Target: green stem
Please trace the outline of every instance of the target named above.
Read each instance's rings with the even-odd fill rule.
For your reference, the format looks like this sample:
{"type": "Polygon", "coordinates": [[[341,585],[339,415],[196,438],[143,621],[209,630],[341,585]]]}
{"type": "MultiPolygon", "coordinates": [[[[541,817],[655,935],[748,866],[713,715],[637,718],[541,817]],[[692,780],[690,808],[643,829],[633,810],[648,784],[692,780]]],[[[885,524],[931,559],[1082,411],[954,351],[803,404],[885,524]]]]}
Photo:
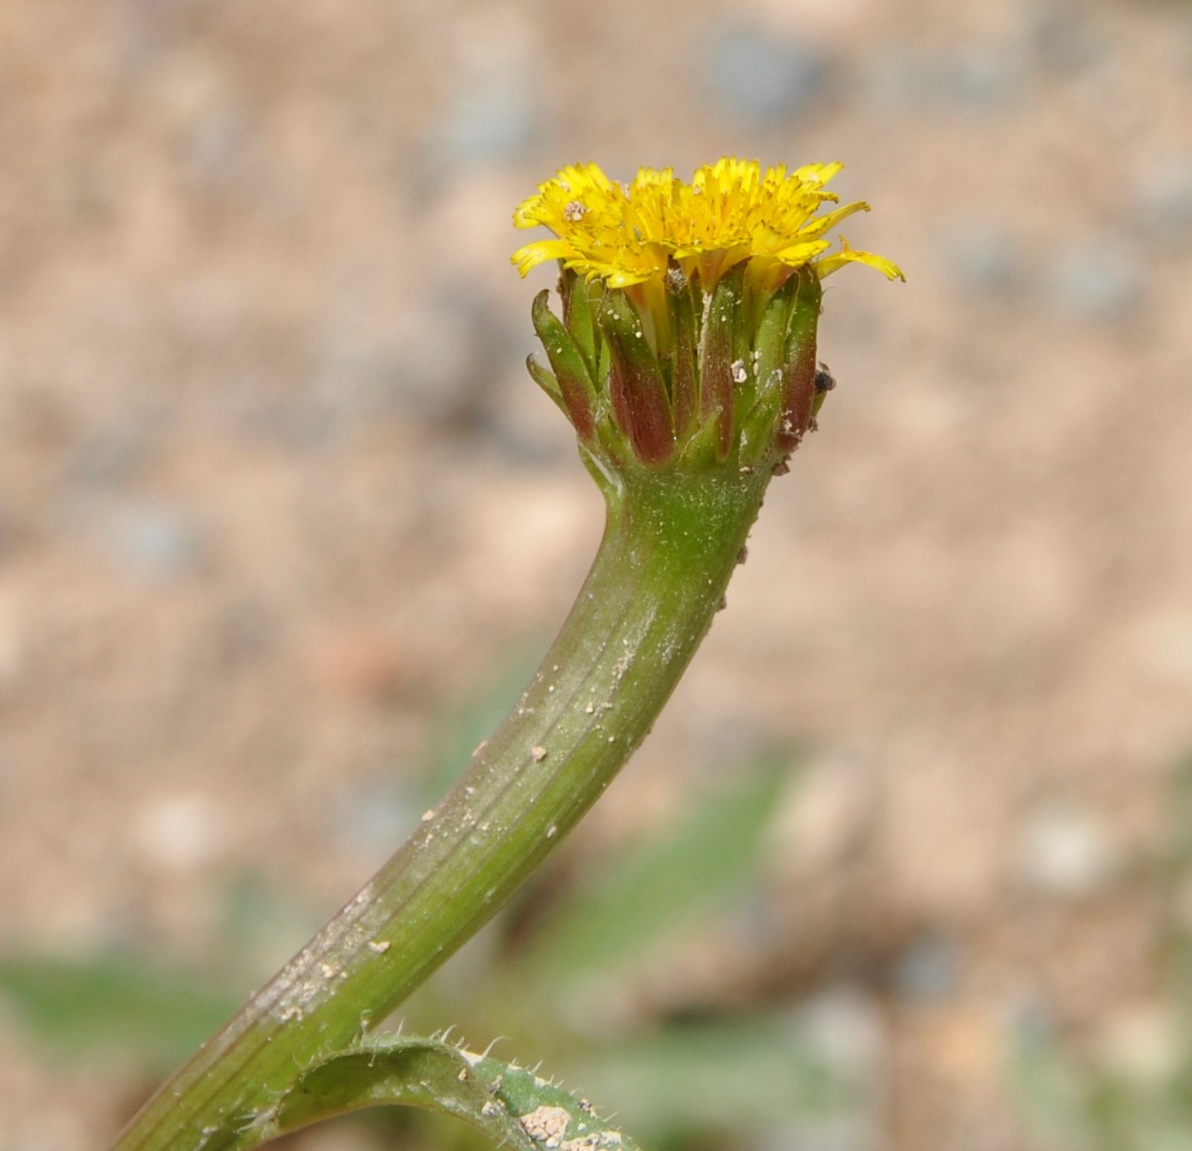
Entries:
{"type": "Polygon", "coordinates": [[[483,925],[597,799],[652,725],[709,627],[758,511],[769,476],[729,466],[697,475],[632,468],[622,482],[604,482],[608,511],[603,543],[572,612],[527,690],[495,734],[475,752],[471,767],[447,797],[358,895],[171,1080],[145,1105],[115,1144],[112,1151],[243,1151],[258,1144],[273,1101],[314,1058],[345,1047],[385,1016],[483,925]]]}

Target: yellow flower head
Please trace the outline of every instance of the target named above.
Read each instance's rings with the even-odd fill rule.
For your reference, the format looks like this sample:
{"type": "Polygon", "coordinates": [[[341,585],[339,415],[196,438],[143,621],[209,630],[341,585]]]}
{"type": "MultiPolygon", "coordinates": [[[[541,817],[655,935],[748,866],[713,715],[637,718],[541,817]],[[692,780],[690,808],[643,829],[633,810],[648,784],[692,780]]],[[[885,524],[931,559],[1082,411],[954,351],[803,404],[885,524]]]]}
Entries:
{"type": "Polygon", "coordinates": [[[557,238],[527,243],[512,258],[522,276],[538,264],[555,259],[585,279],[598,279],[615,289],[660,280],[676,266],[688,277],[697,277],[701,288],[709,292],[724,273],[741,262],[749,262],[751,277],[789,274],[789,270],[809,267],[822,278],[850,261],[868,264],[892,279],[904,279],[898,266],[881,256],[851,249],[842,238],[840,250],[831,253],[827,233],[844,218],[870,206],[858,201],[816,215],[825,203],[837,203],[839,198],[824,188],[843,166],[839,163],[806,165],[790,172],[783,166],[763,168],[756,162],[725,158],[696,170],[690,185],[675,177],[672,169],[641,168],[628,186],[612,182],[595,163],[567,166],[518,207],[513,218],[518,227],[546,226],[557,238]]]}

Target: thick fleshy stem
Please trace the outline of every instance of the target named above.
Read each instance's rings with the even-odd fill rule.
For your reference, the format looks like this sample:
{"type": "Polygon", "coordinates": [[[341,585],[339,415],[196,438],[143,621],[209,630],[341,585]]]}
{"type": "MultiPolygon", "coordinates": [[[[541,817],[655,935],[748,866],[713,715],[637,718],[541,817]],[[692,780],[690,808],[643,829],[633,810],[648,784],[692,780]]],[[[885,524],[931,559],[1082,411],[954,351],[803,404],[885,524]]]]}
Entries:
{"type": "Polygon", "coordinates": [[[475,752],[471,769],[365,888],[171,1080],[164,1085],[127,1127],[111,1151],[241,1151],[259,1145],[277,1098],[314,1059],[347,1046],[380,1021],[487,921],[602,793],[654,722],[712,622],[764,496],[770,469],[731,466],[693,472],[632,467],[618,478],[603,477],[608,510],[605,532],[595,563],[562,630],[523,696],[493,736],[475,752]]]}

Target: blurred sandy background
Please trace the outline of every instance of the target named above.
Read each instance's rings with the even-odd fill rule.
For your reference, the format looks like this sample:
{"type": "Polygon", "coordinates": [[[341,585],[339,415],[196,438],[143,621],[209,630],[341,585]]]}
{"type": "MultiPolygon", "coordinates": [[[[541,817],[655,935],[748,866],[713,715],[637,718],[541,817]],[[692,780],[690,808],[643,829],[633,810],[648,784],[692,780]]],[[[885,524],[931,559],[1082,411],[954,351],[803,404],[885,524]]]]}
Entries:
{"type": "MultiPolygon", "coordinates": [[[[725,153],[787,164],[843,159],[837,191],[875,206],[845,230],[851,242],[900,261],[906,287],[854,268],[830,280],[820,346],[840,385],[788,478],[775,485],[724,613],[660,727],[582,836],[667,818],[690,781],[752,742],[782,741],[808,750],[774,839],[775,889],[785,894],[755,955],[743,943],[715,973],[693,966],[692,997],[834,1009],[870,1085],[871,1120],[850,1134],[774,1137],[766,1146],[838,1151],[1034,1151],[1062,1145],[1033,1121],[1006,1072],[1024,1028],[1045,1032],[1075,1058],[1163,1085],[1182,1058],[1165,959],[1182,889],[1160,880],[1179,765],[1192,747],[1192,345],[1192,9],[1174,0],[830,0],[555,0],[6,0],[0,7],[0,939],[3,951],[73,957],[127,947],[202,965],[217,947],[228,891],[245,877],[309,910],[309,921],[279,925],[265,950],[278,962],[380,862],[419,813],[403,782],[446,706],[541,650],[583,576],[599,535],[601,508],[561,419],[524,374],[531,297],[551,276],[517,280],[511,208],[563,163],[592,158],[620,177],[642,164],[690,169],[725,153]]],[[[0,1010],[0,1150],[78,1151],[103,1145],[145,1085],[127,1064],[61,1065],[0,1010]]],[[[342,1132],[335,1147],[381,1146],[342,1132]]]]}

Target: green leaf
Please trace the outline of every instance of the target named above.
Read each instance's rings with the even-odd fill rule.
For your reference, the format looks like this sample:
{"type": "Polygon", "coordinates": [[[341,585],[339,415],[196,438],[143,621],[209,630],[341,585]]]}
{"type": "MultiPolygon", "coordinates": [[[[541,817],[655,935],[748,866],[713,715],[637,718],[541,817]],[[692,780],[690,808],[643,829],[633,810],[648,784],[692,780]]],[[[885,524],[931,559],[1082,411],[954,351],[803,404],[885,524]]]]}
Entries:
{"type": "Polygon", "coordinates": [[[111,955],[74,960],[28,956],[0,957],[0,996],[37,1040],[75,1057],[94,1055],[97,1050],[128,1052],[162,1070],[178,1061],[233,1012],[239,999],[193,976],[167,971],[137,955],[111,955]]]}
{"type": "Polygon", "coordinates": [[[618,1114],[627,1124],[652,1139],[699,1131],[749,1132],[772,1131],[826,1120],[855,1121],[863,1111],[869,1088],[855,1073],[840,1067],[790,1020],[737,1019],[731,1022],[676,1026],[636,1040],[623,1040],[601,1057],[579,1059],[574,1072],[602,1098],[616,1101],[618,1114]]]}
{"type": "Polygon", "coordinates": [[[753,772],[736,787],[706,794],[680,824],[617,858],[603,861],[598,879],[571,894],[566,906],[540,932],[528,961],[545,977],[565,977],[637,963],[650,944],[693,928],[730,902],[756,878],[763,834],[790,774],[786,764],[771,763],[753,772]]]}
{"type": "Polygon", "coordinates": [[[565,1151],[639,1151],[635,1142],[596,1115],[591,1105],[526,1069],[430,1039],[414,1037],[389,1037],[366,1042],[350,1051],[324,1060],[307,1069],[268,1111],[254,1119],[254,1145],[330,1117],[365,1108],[388,1105],[411,1106],[453,1116],[478,1129],[497,1145],[527,1151],[549,1148],[565,1151]]]}

